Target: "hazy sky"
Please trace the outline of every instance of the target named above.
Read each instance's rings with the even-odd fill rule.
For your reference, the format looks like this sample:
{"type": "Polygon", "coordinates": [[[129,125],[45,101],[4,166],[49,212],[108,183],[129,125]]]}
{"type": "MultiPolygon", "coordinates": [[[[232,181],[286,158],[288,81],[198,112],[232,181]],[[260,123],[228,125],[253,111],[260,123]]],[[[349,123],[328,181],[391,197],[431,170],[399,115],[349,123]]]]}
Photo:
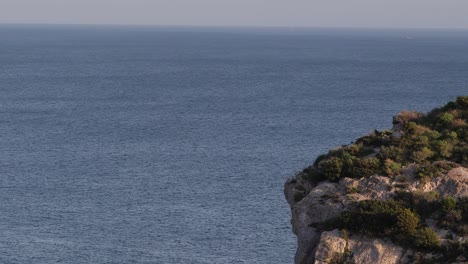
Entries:
{"type": "Polygon", "coordinates": [[[338,27],[342,26],[357,27],[424,27],[447,28],[468,28],[468,0],[0,0],[0,23],[55,23],[118,24],[192,25],[207,25],[222,26],[226,25],[249,26],[307,26],[318,27],[327,26],[338,27]]]}

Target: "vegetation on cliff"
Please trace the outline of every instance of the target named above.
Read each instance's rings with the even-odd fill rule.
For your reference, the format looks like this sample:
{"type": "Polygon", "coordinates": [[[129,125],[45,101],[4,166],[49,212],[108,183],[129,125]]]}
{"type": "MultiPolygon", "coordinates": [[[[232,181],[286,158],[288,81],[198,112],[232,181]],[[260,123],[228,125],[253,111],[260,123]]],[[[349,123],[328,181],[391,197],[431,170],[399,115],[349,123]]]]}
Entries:
{"type": "Polygon", "coordinates": [[[419,176],[424,179],[435,177],[458,164],[468,167],[468,96],[459,96],[455,102],[450,102],[441,108],[435,109],[426,115],[418,112],[404,111],[394,117],[392,130],[376,131],[357,140],[353,144],[330,150],[327,154],[319,156],[312,166],[308,167],[304,171],[309,177],[311,181],[320,181],[324,180],[337,181],[343,177],[358,178],[367,177],[375,174],[386,175],[393,178],[398,175],[401,168],[412,163],[418,164],[419,176]]]}
{"type": "MultiPolygon", "coordinates": [[[[386,237],[405,248],[411,248],[417,251],[432,253],[434,263],[447,263],[454,260],[458,256],[468,256],[468,197],[441,197],[436,191],[412,190],[407,189],[402,175],[405,169],[412,167],[414,176],[422,185],[438,177],[442,177],[455,167],[468,167],[468,96],[460,96],[456,100],[425,114],[417,112],[403,111],[394,117],[392,130],[375,131],[368,135],[360,138],[350,145],[343,146],[318,157],[315,162],[301,173],[303,178],[315,185],[322,181],[337,182],[344,178],[360,179],[376,175],[383,175],[395,180],[402,178],[399,188],[389,200],[367,200],[357,201],[351,209],[343,212],[338,216],[321,224],[320,228],[324,230],[339,229],[376,237],[386,237]],[[436,230],[447,230],[446,235],[442,239],[436,230]],[[456,235],[457,239],[450,239],[456,235]]],[[[358,192],[355,187],[349,186],[346,191],[349,195],[358,192]]]]}

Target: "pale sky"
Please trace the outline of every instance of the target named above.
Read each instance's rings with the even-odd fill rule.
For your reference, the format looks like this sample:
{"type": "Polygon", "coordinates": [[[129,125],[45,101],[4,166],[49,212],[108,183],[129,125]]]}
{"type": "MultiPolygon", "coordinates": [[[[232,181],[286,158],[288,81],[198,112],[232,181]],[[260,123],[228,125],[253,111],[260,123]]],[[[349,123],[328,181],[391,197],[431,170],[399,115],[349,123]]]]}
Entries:
{"type": "Polygon", "coordinates": [[[162,25],[221,26],[275,26],[298,27],[401,27],[424,28],[463,28],[468,29],[468,0],[0,0],[0,23],[95,24],[129,24],[162,25]]]}

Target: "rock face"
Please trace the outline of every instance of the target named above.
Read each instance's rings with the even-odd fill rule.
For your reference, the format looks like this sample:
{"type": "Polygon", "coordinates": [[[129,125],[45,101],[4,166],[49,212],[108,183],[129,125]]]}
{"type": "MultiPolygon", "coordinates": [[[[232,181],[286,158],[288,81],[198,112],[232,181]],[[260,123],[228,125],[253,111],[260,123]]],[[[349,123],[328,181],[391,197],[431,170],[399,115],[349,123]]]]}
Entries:
{"type": "Polygon", "coordinates": [[[388,241],[386,241],[379,239],[373,239],[360,236],[356,236],[351,239],[344,237],[337,229],[329,232],[323,232],[321,236],[320,241],[316,249],[315,258],[315,264],[328,264],[333,257],[338,257],[348,253],[348,256],[344,256],[350,258],[356,263],[390,264],[398,263],[404,254],[404,250],[388,241]]]}
{"type": "MultiPolygon", "coordinates": [[[[343,178],[337,183],[323,181],[315,185],[307,181],[305,175],[301,173],[287,180],[284,190],[286,199],[290,206],[292,214],[291,222],[293,230],[297,237],[297,250],[295,258],[295,264],[328,263],[335,257],[347,257],[354,263],[372,263],[376,264],[411,263],[407,258],[410,253],[401,247],[384,238],[372,238],[356,234],[341,234],[340,230],[320,231],[319,224],[340,215],[344,211],[349,210],[355,202],[366,200],[385,200],[394,196],[396,191],[420,191],[424,192],[435,191],[442,197],[463,197],[468,195],[468,169],[463,167],[453,168],[445,176],[433,178],[429,182],[423,183],[414,176],[414,168],[408,166],[399,177],[393,179],[388,177],[375,175],[367,178],[355,179],[343,178]]],[[[443,230],[436,230],[437,233],[443,233],[443,230]]],[[[467,263],[461,261],[457,263],[467,263]]]]}
{"type": "Polygon", "coordinates": [[[452,170],[444,177],[438,177],[427,183],[422,186],[422,190],[426,192],[429,191],[435,191],[439,193],[443,196],[450,196],[458,198],[460,197],[464,197],[468,196],[468,174],[466,168],[461,167],[452,170]]]}

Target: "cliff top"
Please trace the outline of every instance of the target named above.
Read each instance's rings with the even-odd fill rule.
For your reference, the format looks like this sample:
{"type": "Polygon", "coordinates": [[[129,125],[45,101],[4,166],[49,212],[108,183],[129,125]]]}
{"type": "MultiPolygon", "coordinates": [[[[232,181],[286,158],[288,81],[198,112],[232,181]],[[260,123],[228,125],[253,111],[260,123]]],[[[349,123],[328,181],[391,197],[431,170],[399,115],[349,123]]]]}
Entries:
{"type": "Polygon", "coordinates": [[[319,156],[313,164],[288,181],[285,186],[285,194],[292,211],[293,230],[298,237],[298,250],[295,263],[362,263],[366,260],[378,263],[422,263],[427,260],[433,263],[463,263],[468,255],[468,96],[460,96],[456,100],[425,114],[413,111],[403,111],[393,118],[392,130],[378,131],[357,139],[354,143],[331,150],[326,154],[319,156]]]}

